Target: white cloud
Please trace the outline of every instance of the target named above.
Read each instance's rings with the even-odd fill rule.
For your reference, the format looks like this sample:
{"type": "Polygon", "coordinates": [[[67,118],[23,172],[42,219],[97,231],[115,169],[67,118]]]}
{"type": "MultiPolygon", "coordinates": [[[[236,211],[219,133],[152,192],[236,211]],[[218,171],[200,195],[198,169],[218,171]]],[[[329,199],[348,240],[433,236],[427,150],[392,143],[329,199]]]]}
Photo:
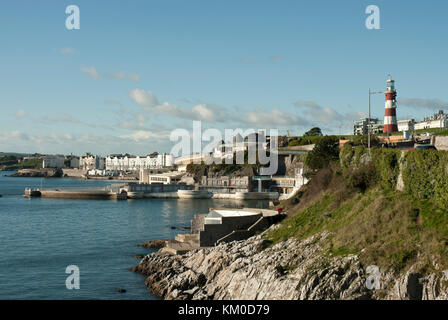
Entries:
{"type": "Polygon", "coordinates": [[[281,61],[285,58],[283,56],[277,55],[272,55],[268,57],[270,59],[268,60],[275,61],[281,61]]]}
{"type": "Polygon", "coordinates": [[[136,82],[140,82],[141,78],[139,75],[135,74],[126,74],[126,73],[122,71],[117,71],[119,72],[107,73],[106,72],[105,77],[118,80],[128,80],[136,82]]]}
{"type": "Polygon", "coordinates": [[[12,131],[0,133],[0,141],[7,142],[12,142],[16,140],[22,140],[26,141],[30,140],[30,136],[17,130],[14,131],[12,131]]]}
{"type": "Polygon", "coordinates": [[[146,91],[141,89],[134,89],[129,92],[129,94],[130,98],[136,103],[141,106],[151,109],[159,104],[157,99],[154,94],[150,91],[146,91]]]}
{"type": "Polygon", "coordinates": [[[28,113],[25,111],[21,109],[17,111],[16,112],[15,114],[16,118],[20,119],[28,117],[28,113]]]}
{"type": "Polygon", "coordinates": [[[163,133],[155,133],[151,131],[147,130],[138,130],[133,133],[124,135],[121,135],[120,138],[132,140],[136,142],[149,141],[156,139],[157,140],[169,140],[169,135],[167,135],[163,133]]]}
{"type": "MultiPolygon", "coordinates": [[[[214,104],[201,103],[189,108],[182,107],[168,102],[159,103],[158,99],[151,91],[147,91],[140,89],[134,89],[129,92],[129,97],[137,104],[146,110],[156,114],[161,114],[182,119],[203,121],[213,123],[237,123],[247,125],[252,125],[268,127],[272,128],[278,126],[291,126],[289,125],[303,126],[310,125],[307,120],[296,115],[279,109],[248,111],[241,109],[237,112],[225,108],[214,104]]],[[[126,123],[127,128],[131,126],[129,123],[126,123]]],[[[133,125],[134,129],[137,126],[133,125]]]]}
{"type": "Polygon", "coordinates": [[[92,67],[88,67],[82,66],[81,69],[81,71],[88,74],[93,80],[97,80],[100,76],[99,72],[97,71],[95,67],[91,66],[92,67]]]}
{"type": "Polygon", "coordinates": [[[193,107],[192,108],[192,113],[196,115],[200,119],[205,121],[216,122],[220,117],[226,113],[222,110],[219,110],[219,108],[215,108],[207,105],[205,104],[199,104],[193,107]]]}
{"type": "Polygon", "coordinates": [[[61,48],[59,52],[62,54],[66,54],[69,55],[77,53],[78,52],[74,49],[70,47],[64,47],[66,48],[61,48]]]}
{"type": "Polygon", "coordinates": [[[134,89],[129,92],[129,97],[137,104],[141,106],[146,110],[156,113],[184,119],[195,120],[199,120],[213,122],[220,122],[225,121],[228,116],[225,108],[216,105],[206,104],[199,104],[194,106],[190,109],[166,102],[160,103],[155,95],[151,91],[147,91],[140,89],[134,89]]]}
{"type": "Polygon", "coordinates": [[[299,126],[308,126],[308,121],[299,117],[292,113],[283,111],[278,109],[273,109],[269,111],[262,110],[252,111],[245,113],[241,114],[240,122],[254,125],[266,127],[266,128],[271,127],[270,128],[278,126],[288,126],[292,125],[299,126]]]}
{"type": "Polygon", "coordinates": [[[306,115],[310,117],[310,120],[322,123],[327,124],[334,122],[342,122],[346,119],[343,115],[331,108],[321,106],[314,101],[310,101],[298,100],[294,104],[297,108],[305,109],[306,115]]]}
{"type": "Polygon", "coordinates": [[[432,99],[412,98],[399,98],[398,102],[399,106],[404,106],[414,108],[423,108],[435,110],[436,109],[444,109],[448,108],[448,102],[443,101],[439,99],[432,99]]]}
{"type": "Polygon", "coordinates": [[[15,152],[33,153],[35,152],[52,154],[75,154],[80,155],[89,150],[93,150],[97,154],[107,155],[113,153],[125,153],[146,154],[152,151],[169,152],[170,147],[169,142],[169,134],[165,135],[161,133],[156,134],[149,131],[141,131],[130,135],[116,136],[100,136],[89,134],[76,134],[68,133],[58,134],[54,133],[44,134],[30,134],[19,131],[0,132],[0,141],[3,149],[15,152]]]}
{"type": "Polygon", "coordinates": [[[43,117],[42,116],[42,121],[49,124],[52,123],[81,123],[81,121],[75,117],[71,115],[67,114],[54,114],[50,115],[47,115],[43,117]]]}
{"type": "Polygon", "coordinates": [[[253,64],[253,61],[247,57],[240,57],[239,56],[238,61],[245,64],[253,64]]]}
{"type": "Polygon", "coordinates": [[[105,104],[112,105],[116,105],[121,107],[123,106],[121,102],[119,100],[113,99],[107,99],[106,101],[105,99],[105,104]]]}
{"type": "Polygon", "coordinates": [[[130,74],[127,76],[129,80],[137,82],[140,82],[141,78],[139,75],[135,74],[130,74]]]}
{"type": "Polygon", "coordinates": [[[93,66],[89,67],[81,66],[81,71],[86,73],[94,80],[101,79],[99,78],[104,78],[118,80],[127,80],[135,82],[140,82],[141,78],[139,75],[135,74],[128,74],[122,71],[110,72],[100,72],[93,66]]]}

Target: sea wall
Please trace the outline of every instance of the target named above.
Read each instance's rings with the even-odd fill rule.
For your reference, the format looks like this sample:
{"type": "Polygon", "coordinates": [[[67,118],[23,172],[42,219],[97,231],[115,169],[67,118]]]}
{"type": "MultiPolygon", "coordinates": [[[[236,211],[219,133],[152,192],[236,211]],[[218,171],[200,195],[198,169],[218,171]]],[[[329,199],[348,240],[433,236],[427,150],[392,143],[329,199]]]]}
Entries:
{"type": "Polygon", "coordinates": [[[434,136],[434,146],[438,149],[436,150],[441,150],[448,151],[448,136],[434,136]]]}
{"type": "Polygon", "coordinates": [[[69,177],[72,178],[84,178],[87,173],[87,170],[75,169],[64,168],[63,171],[63,176],[69,177]]]}

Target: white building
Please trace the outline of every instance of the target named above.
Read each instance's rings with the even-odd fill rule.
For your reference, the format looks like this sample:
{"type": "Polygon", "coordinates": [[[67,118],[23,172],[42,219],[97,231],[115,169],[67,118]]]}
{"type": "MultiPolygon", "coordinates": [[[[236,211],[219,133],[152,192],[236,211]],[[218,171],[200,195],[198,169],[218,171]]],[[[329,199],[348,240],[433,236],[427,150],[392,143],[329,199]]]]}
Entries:
{"type": "Polygon", "coordinates": [[[115,171],[138,171],[141,169],[150,169],[172,167],[174,164],[173,156],[169,154],[159,154],[155,153],[145,157],[133,156],[127,154],[125,155],[111,155],[106,158],[105,162],[105,166],[106,170],[115,171]]]}
{"type": "Polygon", "coordinates": [[[75,168],[78,169],[79,167],[79,157],[72,156],[69,160],[70,160],[70,168],[75,169],[75,168]]]}
{"type": "Polygon", "coordinates": [[[256,150],[260,149],[267,150],[269,145],[270,137],[266,137],[264,131],[260,131],[257,133],[253,132],[244,137],[239,132],[233,137],[232,142],[226,142],[222,140],[218,142],[210,153],[196,153],[176,158],[174,162],[179,172],[185,172],[188,164],[192,164],[211,163],[220,161],[224,162],[227,159],[232,159],[237,152],[244,152],[250,150],[256,150]]]}
{"type": "Polygon", "coordinates": [[[383,132],[384,126],[383,121],[382,121],[377,118],[362,118],[358,121],[355,121],[354,124],[353,134],[356,135],[364,135],[368,134],[369,128],[370,126],[370,133],[374,134],[381,133],[383,132]]]}
{"type": "Polygon", "coordinates": [[[414,131],[415,127],[415,120],[413,119],[409,119],[411,120],[401,120],[397,121],[398,129],[399,132],[412,131],[414,131]]]}
{"type": "Polygon", "coordinates": [[[86,170],[95,170],[93,169],[104,170],[105,168],[105,159],[99,156],[90,154],[91,153],[86,153],[86,155],[79,158],[79,169],[86,170]]]}
{"type": "Polygon", "coordinates": [[[415,130],[427,129],[440,128],[448,128],[448,114],[444,114],[444,110],[440,110],[439,113],[433,115],[433,116],[425,118],[421,121],[415,124],[415,130]]]}
{"type": "Polygon", "coordinates": [[[139,183],[144,184],[175,184],[179,183],[183,175],[178,172],[169,172],[157,174],[150,173],[150,170],[146,169],[140,169],[139,176],[139,183]]]}
{"type": "Polygon", "coordinates": [[[42,159],[42,168],[63,168],[64,166],[64,161],[65,157],[61,156],[44,156],[42,159]]]}

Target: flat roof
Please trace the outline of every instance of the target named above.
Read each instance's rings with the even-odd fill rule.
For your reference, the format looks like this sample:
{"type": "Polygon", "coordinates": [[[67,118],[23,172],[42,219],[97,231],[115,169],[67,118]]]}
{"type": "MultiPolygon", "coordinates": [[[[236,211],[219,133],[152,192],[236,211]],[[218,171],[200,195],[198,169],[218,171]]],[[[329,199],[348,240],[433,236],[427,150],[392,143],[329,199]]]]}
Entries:
{"type": "Polygon", "coordinates": [[[237,210],[223,210],[219,209],[221,210],[213,210],[212,213],[214,212],[218,214],[223,217],[244,216],[248,216],[261,214],[261,210],[260,212],[249,211],[237,210]]]}
{"type": "Polygon", "coordinates": [[[183,176],[183,174],[178,172],[167,172],[163,173],[163,172],[161,173],[147,174],[151,177],[178,177],[183,176]]]}

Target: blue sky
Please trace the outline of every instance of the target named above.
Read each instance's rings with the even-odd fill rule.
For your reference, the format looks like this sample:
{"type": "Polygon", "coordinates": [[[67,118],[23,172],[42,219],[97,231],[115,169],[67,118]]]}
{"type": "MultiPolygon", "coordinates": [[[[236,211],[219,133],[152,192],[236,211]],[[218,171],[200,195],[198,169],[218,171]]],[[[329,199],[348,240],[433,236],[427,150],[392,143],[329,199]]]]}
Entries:
{"type": "MultiPolygon", "coordinates": [[[[170,151],[169,133],[176,128],[192,129],[192,120],[201,120],[204,127],[223,128],[277,128],[283,133],[301,134],[313,126],[320,126],[326,134],[349,133],[354,120],[367,111],[368,89],[383,90],[388,72],[395,78],[399,101],[398,118],[423,118],[448,105],[447,20],[448,3],[444,1],[365,1],[355,0],[333,1],[251,1],[149,1],[18,1],[1,1],[0,8],[1,67],[0,72],[0,151],[82,154],[87,151],[104,155],[111,153],[128,152],[141,155],[156,151],[170,151]],[[65,25],[65,7],[72,4],[80,6],[81,30],[66,30],[65,25]],[[372,3],[380,8],[381,30],[368,30],[365,26],[365,9],[372,3]]],[[[382,117],[384,112],[384,96],[378,95],[372,99],[372,116],[382,117]]]]}

